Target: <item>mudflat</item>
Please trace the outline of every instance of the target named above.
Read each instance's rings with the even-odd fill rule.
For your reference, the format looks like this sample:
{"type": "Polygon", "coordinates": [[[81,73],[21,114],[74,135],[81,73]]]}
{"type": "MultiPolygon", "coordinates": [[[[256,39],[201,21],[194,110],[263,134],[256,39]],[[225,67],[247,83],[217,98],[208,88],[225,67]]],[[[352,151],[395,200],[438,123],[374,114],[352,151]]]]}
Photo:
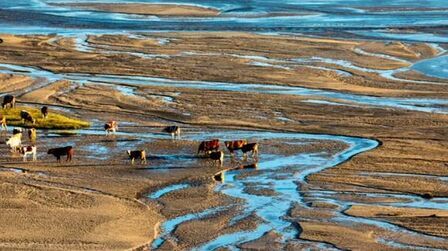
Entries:
{"type": "Polygon", "coordinates": [[[447,249],[444,204],[448,191],[446,183],[448,156],[446,104],[426,102],[425,100],[443,100],[447,94],[444,80],[429,78],[413,72],[399,71],[417,61],[436,56],[439,52],[432,45],[400,42],[388,43],[350,40],[230,33],[172,33],[125,35],[91,35],[81,40],[69,37],[1,35],[4,43],[0,45],[1,81],[5,83],[3,92],[16,95],[20,105],[33,106],[48,105],[50,109],[92,122],[92,128],[75,131],[38,131],[38,163],[22,162],[21,157],[10,153],[5,144],[1,148],[0,190],[1,226],[7,226],[0,236],[0,247],[7,249],[69,249],[92,250],[209,248],[223,246],[236,235],[251,240],[234,244],[242,249],[261,249],[267,245],[281,249],[323,248],[362,249],[367,245],[373,249],[392,249],[421,247],[447,249]],[[227,153],[222,167],[197,154],[198,142],[216,137],[222,140],[246,138],[260,145],[259,168],[244,169],[258,161],[250,156],[246,162],[240,154],[234,159],[227,153]],[[46,152],[49,148],[73,144],[76,150],[75,162],[58,164],[46,152]],[[130,165],[125,150],[146,149],[148,156],[148,165],[130,165]],[[178,124],[183,132],[180,141],[162,133],[163,126],[178,124]],[[110,120],[119,121],[119,132],[114,136],[104,136],[103,123],[110,120]],[[262,231],[270,222],[284,231],[262,231]],[[270,218],[264,216],[281,211],[283,216],[266,223],[270,218]],[[286,198],[291,198],[291,206],[280,203],[286,198]],[[264,200],[272,203],[257,205],[264,200]],[[275,210],[264,212],[273,205],[275,210]]]}

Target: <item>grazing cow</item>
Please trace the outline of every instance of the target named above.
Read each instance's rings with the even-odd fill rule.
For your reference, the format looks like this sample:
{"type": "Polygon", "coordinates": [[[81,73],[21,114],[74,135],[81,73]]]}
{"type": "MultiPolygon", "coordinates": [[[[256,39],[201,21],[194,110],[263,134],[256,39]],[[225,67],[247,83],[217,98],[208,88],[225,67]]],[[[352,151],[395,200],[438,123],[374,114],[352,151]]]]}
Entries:
{"type": "Polygon", "coordinates": [[[1,131],[7,131],[7,129],[6,116],[2,115],[0,115],[1,129],[1,131]]]}
{"type": "Polygon", "coordinates": [[[47,118],[49,113],[48,108],[47,106],[43,106],[41,109],[41,113],[44,120],[45,119],[47,118]]]}
{"type": "Polygon", "coordinates": [[[207,155],[214,163],[218,162],[219,164],[219,166],[221,166],[223,165],[224,157],[224,152],[222,151],[209,151],[207,155]]]}
{"type": "Polygon", "coordinates": [[[26,162],[27,160],[27,155],[32,155],[32,160],[35,161],[37,160],[37,147],[34,145],[30,146],[26,146],[20,147],[19,153],[20,152],[23,156],[23,161],[26,162]]]}
{"type": "Polygon", "coordinates": [[[10,108],[14,108],[15,106],[16,98],[12,95],[5,95],[3,98],[2,108],[5,109],[8,105],[10,108]]]}
{"type": "Polygon", "coordinates": [[[127,150],[127,153],[129,157],[131,160],[131,164],[134,165],[134,163],[135,159],[139,159],[141,160],[141,164],[146,164],[146,151],[144,150],[137,150],[135,151],[127,150]]]}
{"type": "Polygon", "coordinates": [[[67,146],[65,147],[56,148],[50,149],[48,150],[47,154],[51,154],[55,156],[58,162],[61,162],[61,156],[67,156],[66,162],[72,161],[72,159],[74,155],[74,150],[72,146],[67,146]]]}
{"type": "Polygon", "coordinates": [[[236,141],[224,141],[225,145],[232,156],[235,150],[239,150],[245,145],[248,143],[247,140],[238,140],[236,141]]]}
{"type": "Polygon", "coordinates": [[[24,110],[23,109],[20,113],[20,117],[21,117],[23,123],[29,122],[30,123],[35,124],[36,121],[35,120],[31,115],[30,113],[24,110]]]}
{"type": "Polygon", "coordinates": [[[219,150],[219,139],[214,139],[210,141],[204,141],[200,143],[197,154],[199,155],[201,152],[205,153],[211,151],[215,151],[219,150]]]}
{"type": "Polygon", "coordinates": [[[6,142],[7,145],[11,148],[12,152],[16,152],[17,150],[21,145],[21,143],[22,133],[17,133],[10,137],[6,142]]]}
{"type": "Polygon", "coordinates": [[[247,144],[241,148],[241,149],[243,153],[244,159],[247,159],[247,154],[248,152],[252,152],[252,157],[255,158],[258,156],[258,143],[249,143],[251,144],[247,144]]]}
{"type": "Polygon", "coordinates": [[[168,126],[163,129],[163,133],[164,132],[171,134],[172,138],[172,139],[179,138],[180,138],[181,131],[180,127],[176,126],[168,126]]]}
{"type": "Polygon", "coordinates": [[[106,135],[112,134],[116,134],[115,133],[118,129],[118,123],[115,121],[111,121],[107,122],[104,126],[104,130],[105,128],[106,135]]]}
{"type": "Polygon", "coordinates": [[[37,130],[35,128],[31,128],[29,129],[28,130],[28,137],[30,141],[30,142],[35,143],[37,138],[37,130]]]}

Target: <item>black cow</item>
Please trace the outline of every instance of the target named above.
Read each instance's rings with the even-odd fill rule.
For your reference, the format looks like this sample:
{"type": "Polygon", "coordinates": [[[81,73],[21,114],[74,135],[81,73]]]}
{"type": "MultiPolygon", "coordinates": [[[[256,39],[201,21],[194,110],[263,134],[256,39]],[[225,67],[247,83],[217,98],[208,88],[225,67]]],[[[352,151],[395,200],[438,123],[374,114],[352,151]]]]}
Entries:
{"type": "Polygon", "coordinates": [[[56,148],[50,149],[48,150],[47,154],[51,154],[55,156],[58,162],[62,161],[61,160],[61,156],[67,156],[66,162],[72,161],[72,159],[74,155],[74,150],[72,146],[67,146],[65,147],[56,148]]]}
{"type": "Polygon", "coordinates": [[[176,126],[168,126],[163,129],[163,132],[169,133],[172,137],[172,139],[179,138],[180,138],[181,131],[180,127],[176,126]]]}
{"type": "Polygon", "coordinates": [[[241,150],[243,153],[244,159],[247,159],[247,154],[248,152],[252,152],[252,157],[255,158],[258,156],[258,143],[249,143],[251,144],[247,144],[242,147],[241,150]]]}
{"type": "Polygon", "coordinates": [[[2,108],[5,109],[8,105],[10,108],[14,108],[15,106],[16,99],[15,96],[11,95],[5,95],[3,98],[2,108]]]}
{"type": "Polygon", "coordinates": [[[139,159],[141,160],[141,164],[146,164],[146,151],[144,150],[134,150],[136,151],[127,150],[127,153],[129,157],[131,160],[131,164],[134,165],[134,163],[135,159],[139,159]]]}
{"type": "Polygon", "coordinates": [[[212,152],[208,152],[208,156],[214,163],[218,162],[220,166],[222,166],[224,159],[224,152],[222,151],[216,151],[212,152]]]}
{"type": "Polygon", "coordinates": [[[33,124],[35,124],[35,120],[31,115],[30,113],[24,110],[23,109],[20,113],[20,117],[21,117],[23,123],[29,122],[33,124]]]}
{"type": "Polygon", "coordinates": [[[41,113],[43,118],[45,119],[47,118],[49,113],[48,108],[47,106],[43,106],[41,109],[41,113]]]}
{"type": "Polygon", "coordinates": [[[23,132],[22,128],[14,128],[13,131],[13,135],[20,134],[18,133],[23,133],[23,132]]]}

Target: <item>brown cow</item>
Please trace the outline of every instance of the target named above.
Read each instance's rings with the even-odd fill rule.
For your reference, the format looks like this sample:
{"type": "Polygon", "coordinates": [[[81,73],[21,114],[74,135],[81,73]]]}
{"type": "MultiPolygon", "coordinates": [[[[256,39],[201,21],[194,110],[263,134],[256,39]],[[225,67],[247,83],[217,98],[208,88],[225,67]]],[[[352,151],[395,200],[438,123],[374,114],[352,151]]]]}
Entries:
{"type": "Polygon", "coordinates": [[[224,142],[231,155],[233,155],[235,150],[239,150],[245,145],[248,143],[247,140],[238,140],[234,141],[226,141],[224,142]]]}
{"type": "Polygon", "coordinates": [[[115,133],[118,129],[118,123],[115,121],[111,121],[107,122],[104,126],[104,130],[105,128],[106,135],[112,134],[116,134],[115,133]]]}
{"type": "Polygon", "coordinates": [[[2,131],[7,131],[7,127],[6,116],[0,114],[1,130],[2,131]]]}
{"type": "Polygon", "coordinates": [[[146,151],[144,150],[137,150],[135,151],[127,150],[127,153],[129,157],[131,160],[131,164],[134,165],[134,161],[135,159],[139,159],[141,160],[141,164],[146,164],[146,151]]]}
{"type": "Polygon", "coordinates": [[[214,139],[210,141],[204,141],[200,143],[197,154],[199,155],[201,152],[205,153],[209,151],[215,151],[219,150],[219,139],[214,139]]]}
{"type": "Polygon", "coordinates": [[[72,161],[72,159],[74,155],[74,150],[72,146],[68,146],[64,147],[49,149],[47,153],[47,154],[51,154],[55,156],[58,162],[62,161],[61,160],[61,156],[65,156],[66,154],[67,158],[66,161],[72,161]]]}
{"type": "Polygon", "coordinates": [[[244,145],[241,149],[243,153],[244,159],[247,159],[247,154],[248,152],[252,152],[252,157],[255,158],[258,156],[258,143],[252,143],[244,145]]]}

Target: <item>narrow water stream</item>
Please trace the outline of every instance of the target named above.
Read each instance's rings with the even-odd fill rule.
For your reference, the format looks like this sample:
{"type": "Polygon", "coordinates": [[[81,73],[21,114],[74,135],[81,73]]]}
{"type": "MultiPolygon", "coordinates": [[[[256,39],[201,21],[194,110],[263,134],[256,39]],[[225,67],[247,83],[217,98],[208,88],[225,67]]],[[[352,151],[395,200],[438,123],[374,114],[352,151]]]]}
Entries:
{"type": "MultiPolygon", "coordinates": [[[[340,92],[289,86],[284,86],[264,84],[248,84],[217,82],[197,81],[184,81],[138,76],[125,76],[69,73],[59,74],[37,68],[6,64],[0,64],[0,73],[13,73],[27,75],[35,78],[40,77],[53,81],[61,79],[66,79],[75,81],[81,83],[93,83],[108,84],[112,86],[119,86],[123,84],[141,86],[170,87],[180,88],[236,92],[244,92],[283,95],[310,96],[314,99],[320,98],[324,100],[331,99],[350,105],[356,104],[374,107],[383,107],[387,108],[439,113],[448,113],[448,100],[444,99],[393,98],[351,94],[340,92]]],[[[129,94],[127,89],[125,89],[125,94],[129,94]]]]}
{"type": "MultiPolygon", "coordinates": [[[[242,199],[244,203],[235,205],[241,212],[231,220],[231,224],[235,224],[249,216],[256,214],[261,220],[256,229],[248,231],[241,231],[222,235],[213,240],[198,247],[197,250],[213,250],[219,247],[227,247],[234,251],[239,244],[258,239],[268,232],[274,231],[282,235],[283,242],[296,240],[301,232],[287,218],[288,212],[294,204],[308,209],[311,195],[313,201],[327,202],[338,205],[341,209],[332,220],[341,224],[364,224],[373,226],[383,230],[433,241],[443,242],[445,239],[417,233],[381,220],[354,217],[344,214],[343,211],[353,205],[364,205],[358,202],[339,200],[335,196],[338,192],[326,191],[314,191],[301,192],[301,186],[305,184],[307,176],[338,165],[358,154],[373,149],[378,146],[378,142],[368,139],[328,135],[314,135],[287,133],[234,131],[208,133],[207,137],[225,139],[243,138],[256,139],[260,141],[268,139],[280,140],[286,144],[299,144],[305,140],[328,140],[346,143],[348,147],[342,151],[332,155],[325,152],[309,152],[286,156],[275,154],[262,154],[256,170],[237,170],[223,171],[221,177],[222,181],[217,184],[216,191],[237,198],[242,199]],[[254,194],[249,191],[267,189],[274,193],[266,195],[254,194]],[[240,175],[246,172],[251,172],[247,175],[240,175]],[[302,194],[308,195],[305,199],[302,194]]],[[[227,207],[220,207],[205,210],[204,212],[189,214],[171,219],[162,224],[162,234],[152,243],[152,248],[159,248],[167,238],[175,242],[175,238],[171,234],[180,224],[193,220],[198,220],[228,209],[227,207]]],[[[443,198],[429,202],[416,195],[386,194],[389,197],[403,202],[384,202],[376,204],[400,207],[420,207],[438,209],[447,209],[443,198]]],[[[418,245],[400,240],[385,237],[379,242],[386,242],[393,247],[420,249],[418,245]]],[[[174,185],[155,192],[151,195],[154,199],[157,195],[176,190],[178,185],[174,185]]],[[[185,137],[192,140],[203,140],[205,135],[197,134],[191,134],[185,137]]],[[[379,194],[364,193],[368,197],[375,197],[379,194]]]]}

